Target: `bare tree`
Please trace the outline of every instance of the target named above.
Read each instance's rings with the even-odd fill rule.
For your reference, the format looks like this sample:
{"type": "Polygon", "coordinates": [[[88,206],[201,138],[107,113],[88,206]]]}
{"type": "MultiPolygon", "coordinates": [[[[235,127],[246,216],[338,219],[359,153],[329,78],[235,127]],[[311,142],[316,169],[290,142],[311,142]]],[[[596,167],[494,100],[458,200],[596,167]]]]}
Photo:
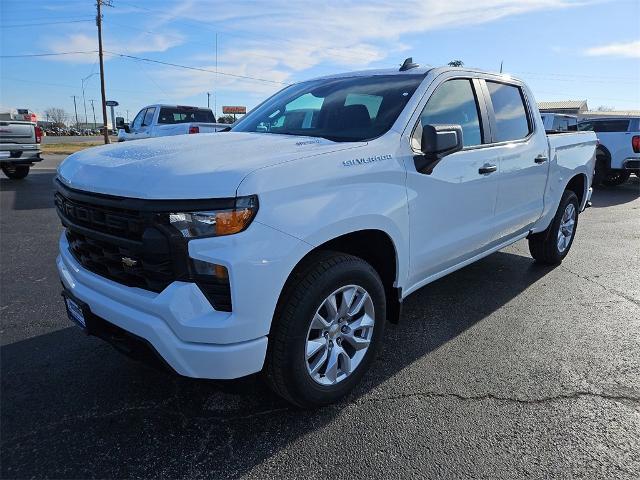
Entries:
{"type": "Polygon", "coordinates": [[[230,124],[234,123],[235,120],[233,115],[226,114],[228,115],[220,116],[218,119],[218,123],[230,124]]]}
{"type": "Polygon", "coordinates": [[[601,106],[597,107],[597,111],[603,112],[606,111],[613,111],[614,109],[615,108],[605,105],[599,105],[601,106]]]}
{"type": "Polygon", "coordinates": [[[68,116],[64,109],[57,107],[50,107],[44,111],[45,118],[53,123],[54,126],[63,127],[68,117],[68,116]]]}
{"type": "Polygon", "coordinates": [[[464,62],[460,60],[453,60],[448,63],[448,66],[455,67],[460,67],[464,66],[464,62]]]}

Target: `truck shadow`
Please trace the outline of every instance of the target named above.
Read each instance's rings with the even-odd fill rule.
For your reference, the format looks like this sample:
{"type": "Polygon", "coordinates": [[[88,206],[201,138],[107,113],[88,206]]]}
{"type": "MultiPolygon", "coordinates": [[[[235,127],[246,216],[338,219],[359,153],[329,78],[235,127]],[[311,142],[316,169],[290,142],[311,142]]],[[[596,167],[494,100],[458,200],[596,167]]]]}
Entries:
{"type": "Polygon", "coordinates": [[[603,208],[628,203],[635,200],[640,197],[640,178],[633,176],[624,184],[616,187],[607,187],[605,186],[594,190],[592,198],[592,206],[595,208],[603,208]]]}
{"type": "Polygon", "coordinates": [[[16,211],[53,208],[53,194],[52,183],[56,174],[55,170],[34,170],[25,178],[21,180],[14,180],[4,177],[0,178],[0,192],[11,192],[12,202],[12,210],[16,211]]]}
{"type": "MultiPolygon", "coordinates": [[[[478,323],[546,275],[551,270],[536,265],[527,257],[500,252],[428,286],[407,299],[400,325],[388,325],[383,351],[358,389],[338,405],[312,411],[302,411],[291,407],[274,395],[256,375],[235,381],[219,382],[191,380],[170,375],[130,361],[99,340],[84,337],[75,326],[7,345],[2,348],[2,477],[184,477],[205,476],[210,478],[237,477],[249,472],[301,438],[315,433],[319,434],[347,408],[368,400],[378,388],[416,361],[427,358],[434,351],[478,323]]],[[[60,303],[49,312],[54,318],[64,315],[60,303]]]]}

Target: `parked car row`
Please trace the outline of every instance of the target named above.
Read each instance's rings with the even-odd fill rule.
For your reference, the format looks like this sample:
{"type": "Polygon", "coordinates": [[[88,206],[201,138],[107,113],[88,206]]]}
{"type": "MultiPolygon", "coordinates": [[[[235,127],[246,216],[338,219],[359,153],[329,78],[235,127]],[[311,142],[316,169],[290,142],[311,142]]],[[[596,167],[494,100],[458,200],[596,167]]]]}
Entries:
{"type": "Polygon", "coordinates": [[[93,129],[82,129],[70,127],[47,127],[43,129],[45,135],[50,136],[93,136],[100,135],[101,131],[99,128],[93,129]]]}

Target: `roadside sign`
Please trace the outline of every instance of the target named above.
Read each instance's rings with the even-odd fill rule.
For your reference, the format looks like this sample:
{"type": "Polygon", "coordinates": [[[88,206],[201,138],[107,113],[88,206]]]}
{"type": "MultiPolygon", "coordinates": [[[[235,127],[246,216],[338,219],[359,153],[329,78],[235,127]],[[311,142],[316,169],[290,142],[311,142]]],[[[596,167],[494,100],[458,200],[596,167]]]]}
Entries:
{"type": "Polygon", "coordinates": [[[246,114],[246,106],[223,106],[222,108],[223,114],[246,114]]]}
{"type": "Polygon", "coordinates": [[[113,107],[119,106],[119,103],[117,101],[109,100],[105,102],[106,106],[113,107]]]}

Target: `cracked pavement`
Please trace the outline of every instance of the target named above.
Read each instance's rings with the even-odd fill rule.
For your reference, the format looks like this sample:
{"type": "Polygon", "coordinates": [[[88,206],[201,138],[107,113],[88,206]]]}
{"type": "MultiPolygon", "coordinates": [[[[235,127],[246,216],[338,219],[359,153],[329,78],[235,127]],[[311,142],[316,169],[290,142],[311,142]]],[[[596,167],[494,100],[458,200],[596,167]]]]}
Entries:
{"type": "Polygon", "coordinates": [[[271,393],[256,376],[229,382],[198,381],[175,377],[131,361],[98,339],[86,337],[66,319],[54,264],[60,227],[52,205],[52,172],[42,168],[19,183],[0,179],[2,271],[0,299],[1,329],[1,478],[181,478],[390,478],[640,478],[640,183],[636,177],[622,187],[596,191],[593,208],[581,215],[575,242],[562,267],[550,268],[534,265],[524,241],[423,288],[407,300],[400,325],[388,325],[384,349],[358,389],[340,404],[314,411],[296,411],[271,393]]]}

